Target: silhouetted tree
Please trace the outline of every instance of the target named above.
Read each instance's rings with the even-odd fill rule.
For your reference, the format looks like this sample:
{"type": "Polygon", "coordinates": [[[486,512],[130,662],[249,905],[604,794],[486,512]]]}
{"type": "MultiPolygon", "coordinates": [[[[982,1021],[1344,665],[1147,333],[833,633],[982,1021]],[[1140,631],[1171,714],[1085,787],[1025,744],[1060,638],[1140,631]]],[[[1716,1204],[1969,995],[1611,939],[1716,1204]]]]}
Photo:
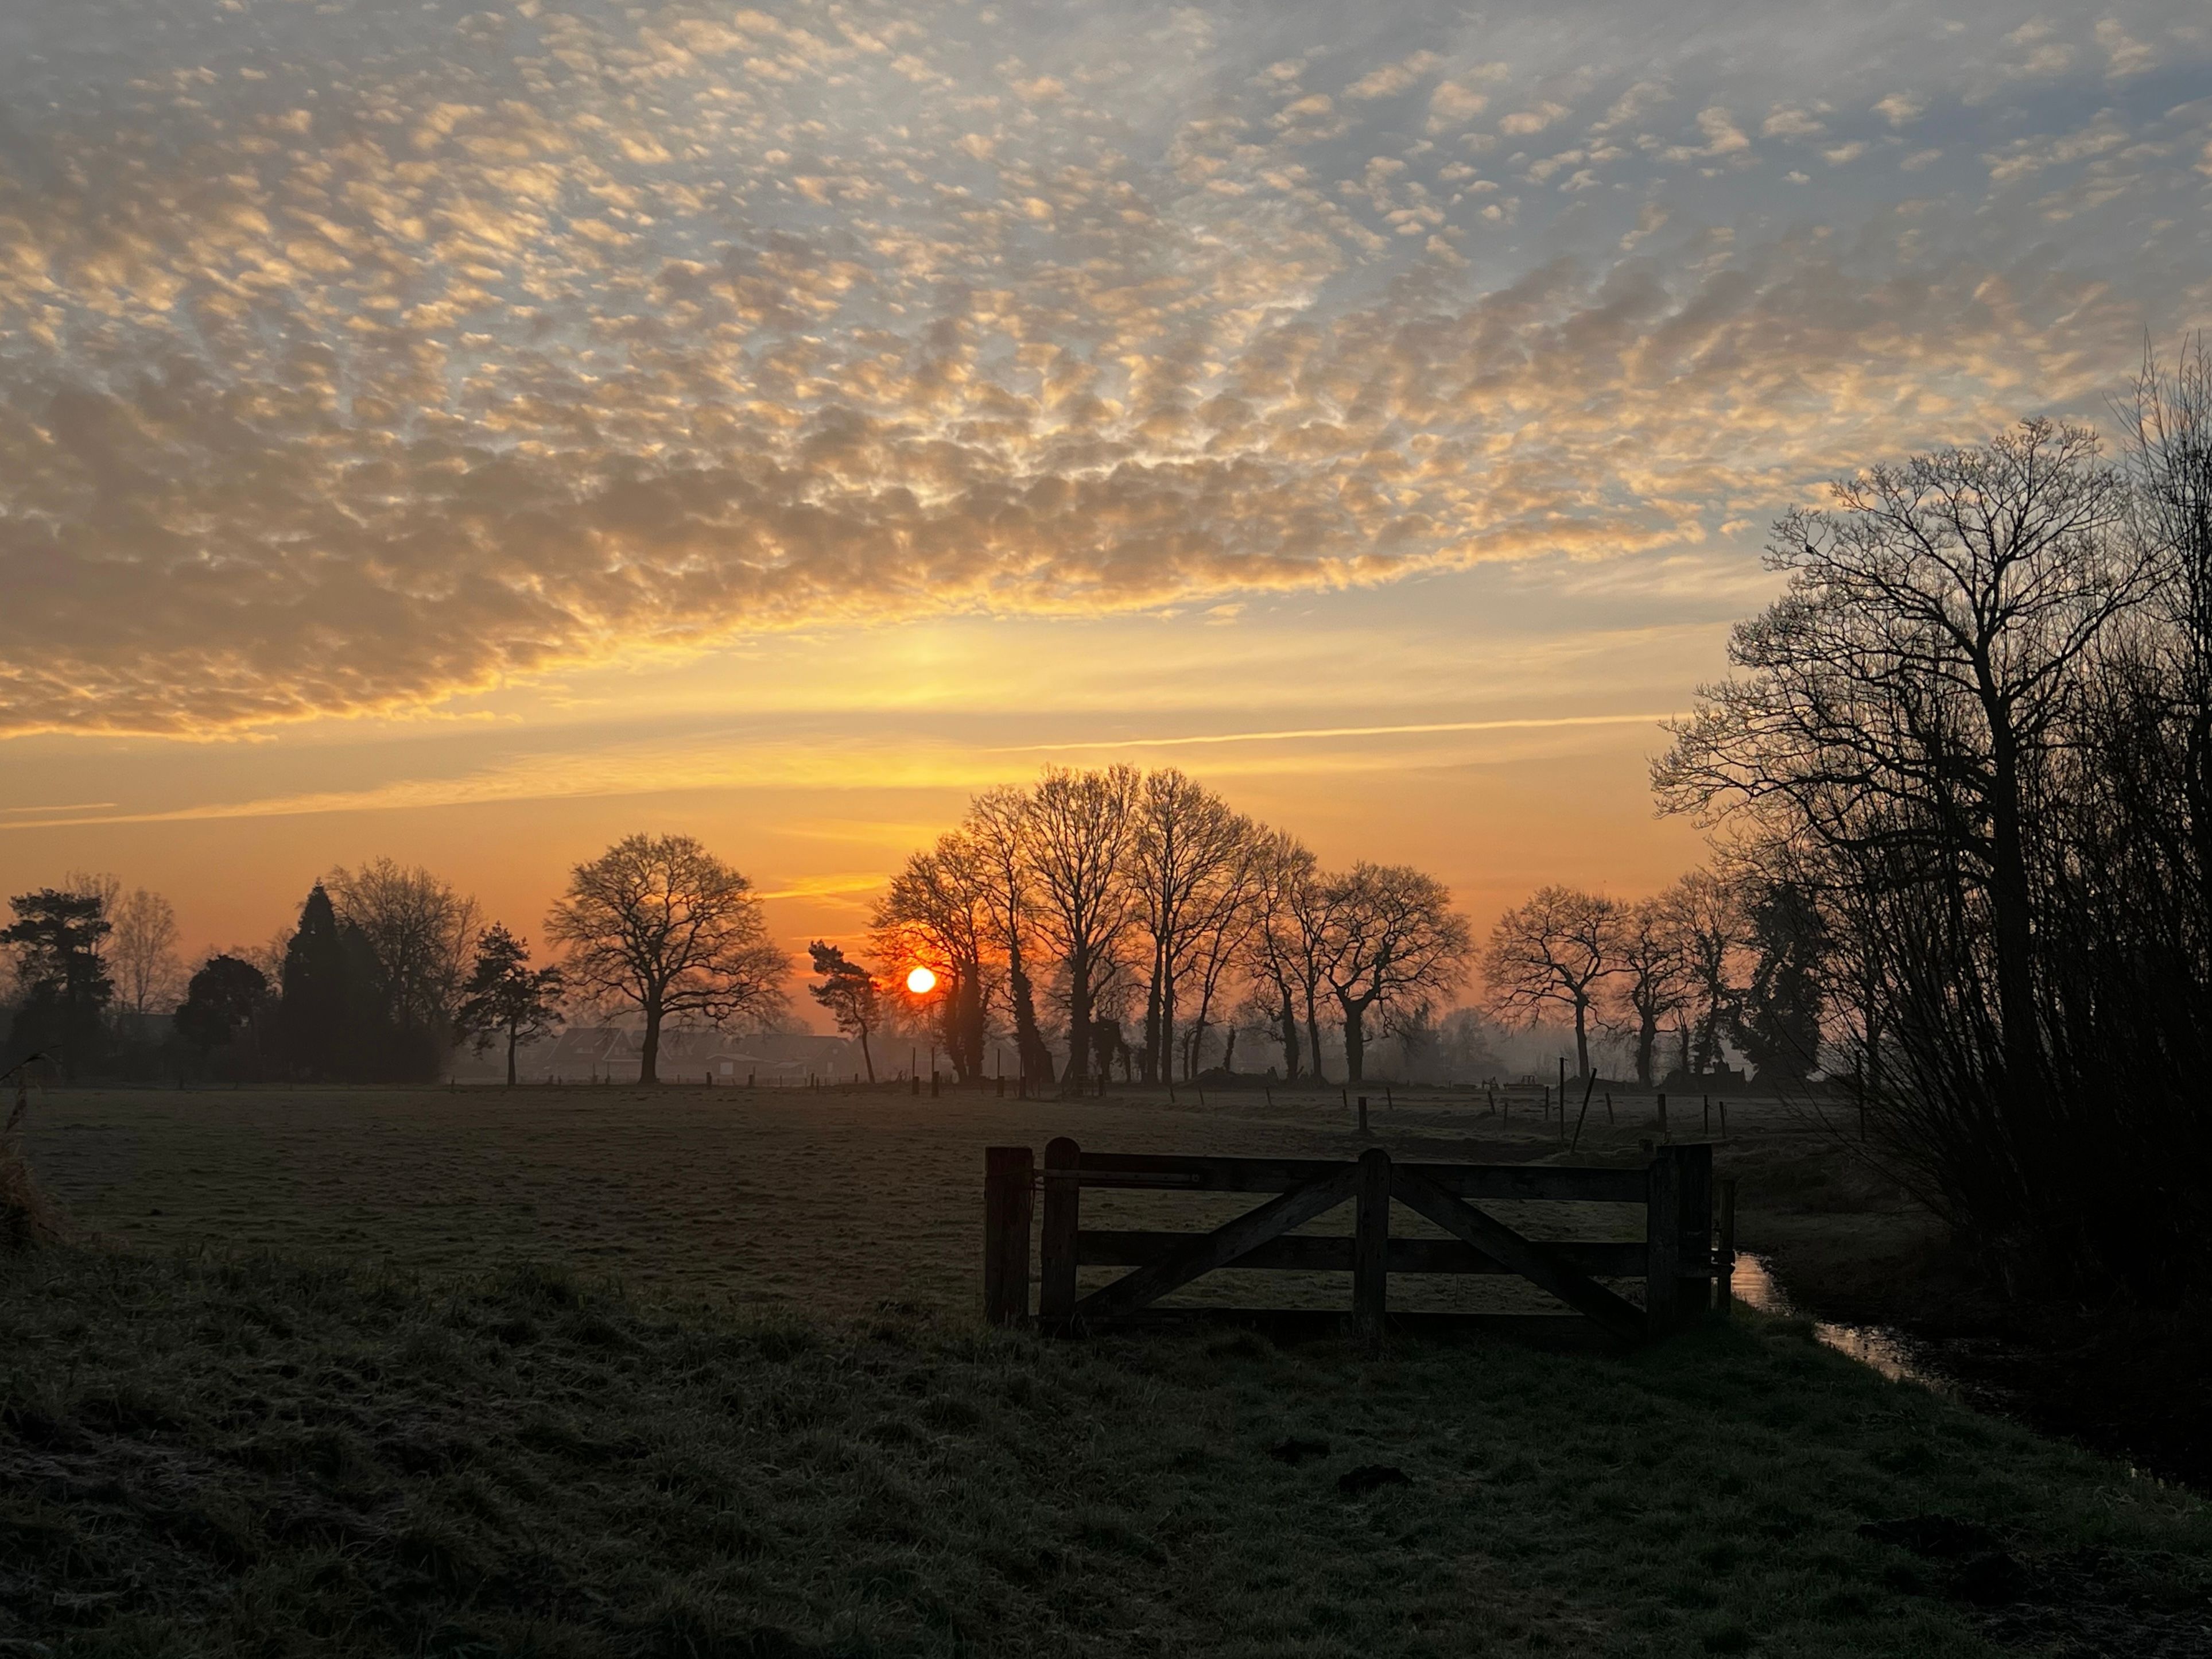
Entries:
{"type": "Polygon", "coordinates": [[[376,989],[377,964],[373,949],[360,927],[341,921],[325,886],[318,881],[302,904],[297,927],[286,946],[280,977],[281,993],[278,1022],[283,1054],[295,1074],[309,1079],[361,1080],[382,1077],[385,1023],[376,989]]]}
{"type": "Polygon", "coordinates": [[[1134,836],[1139,776],[1133,768],[1117,766],[1091,773],[1048,768],[1033,793],[1026,823],[1029,882],[1038,896],[1037,915],[1042,932],[1055,947],[1067,985],[1070,1053],[1063,1085],[1067,1093],[1081,1093],[1091,1056],[1091,1021],[1102,977],[1112,971],[1114,953],[1134,917],[1128,853],[1134,836]]]}
{"type": "Polygon", "coordinates": [[[1747,904],[1748,933],[1754,961],[1750,979],[1735,1012],[1735,1036],[1762,1084],[1787,1085],[1801,1083],[1820,1065],[1825,971],[1829,950],[1828,930],[1812,894],[1799,884],[1785,879],[1761,884],[1747,904]]]}
{"type": "Polygon", "coordinates": [[[1218,942],[1243,896],[1241,876],[1249,866],[1247,851],[1255,827],[1217,795],[1178,769],[1168,769],[1145,774],[1136,793],[1136,832],[1130,847],[1132,889],[1147,957],[1142,1049],[1138,1054],[1138,1073],[1147,1083],[1162,1079],[1173,1066],[1178,994],[1210,939],[1218,942]]]}
{"type": "Polygon", "coordinates": [[[527,941],[513,936],[503,926],[495,924],[480,934],[473,963],[454,1017],[454,1030],[482,1052],[497,1039],[505,1041],[507,1085],[515,1085],[517,1048],[550,1035],[562,1021],[557,1005],[563,988],[563,976],[556,966],[532,969],[527,941]]]}
{"type": "Polygon", "coordinates": [[[100,896],[48,888],[11,897],[14,923],[0,932],[0,945],[12,950],[21,1001],[13,1022],[9,1045],[15,1054],[40,1049],[56,1058],[64,1080],[73,1080],[97,1065],[104,1047],[103,1018],[114,990],[100,951],[111,928],[100,896]]]}
{"type": "Polygon", "coordinates": [[[1042,1089],[1052,1080],[1054,1064],[1036,1015],[1033,949],[1037,939],[1036,883],[1033,875],[1034,805],[1026,791],[1000,785],[974,799],[961,829],[973,848],[989,939],[1006,963],[1007,1009],[1012,1024],[1020,1077],[1024,1086],[1042,1089]]]}
{"type": "Polygon", "coordinates": [[[179,1036],[207,1059],[228,1048],[238,1050],[239,1071],[258,1070],[261,1030],[270,1000],[267,977],[254,965],[227,953],[210,957],[190,978],[185,998],[172,1017],[179,1036]]]}
{"type": "Polygon", "coordinates": [[[867,1079],[871,1084],[876,1081],[869,1039],[871,1031],[881,1022],[881,998],[875,979],[864,965],[848,960],[841,948],[816,939],[808,947],[813,970],[823,981],[809,988],[811,997],[830,1014],[838,1030],[857,1037],[862,1049],[867,1079]]]}
{"type": "Polygon", "coordinates": [[[981,1076],[983,1066],[988,988],[983,958],[991,931],[989,865],[967,836],[955,831],[941,836],[932,850],[910,856],[874,909],[873,921],[878,959],[930,967],[939,982],[930,1006],[938,1027],[937,1040],[963,1081],[981,1076]]]}
{"type": "Polygon", "coordinates": [[[119,896],[108,917],[112,924],[106,957],[120,1003],[138,1016],[144,1016],[171,1002],[180,992],[182,975],[175,949],[179,936],[173,909],[167,899],[140,887],[119,896]]]}
{"type": "Polygon", "coordinates": [[[1324,979],[1340,1011],[1348,1082],[1362,1081],[1368,1018],[1403,1005],[1425,1006],[1460,983],[1474,951],[1467,922],[1451,908],[1449,890],[1440,882],[1411,866],[1360,863],[1346,874],[1327,881],[1323,888],[1324,979]]]}
{"type": "Polygon", "coordinates": [[[1637,1081],[1646,1089],[1654,1085],[1656,1047],[1663,1021],[1686,1006],[1691,990],[1690,948],[1677,914],[1662,896],[1626,908],[1620,915],[1616,934],[1620,972],[1616,984],[1622,1018],[1618,1024],[1633,1040],[1637,1081]]]}
{"type": "Polygon", "coordinates": [[[1588,1029],[1605,981],[1622,969],[1619,933],[1622,908],[1612,899],[1558,884],[1543,888],[1495,923],[1482,963],[1491,1011],[1503,1019],[1518,1018],[1533,1025],[1548,1004],[1568,1011],[1575,1030],[1579,1076],[1590,1076],[1588,1029]]]}
{"type": "Polygon", "coordinates": [[[453,1034],[453,1018],[477,929],[477,905],[425,868],[404,868],[388,858],[377,860],[356,870],[334,869],[325,884],[341,921],[358,929],[374,957],[373,991],[390,1046],[388,1067],[395,1075],[418,1079],[436,1075],[453,1034]]]}
{"type": "Polygon", "coordinates": [[[769,937],[750,882],[689,836],[635,835],[616,843],[597,859],[574,867],[565,895],[548,914],[547,934],[568,947],[564,966],[574,988],[637,1007],[645,1021],[641,1055],[641,1082],[654,1084],[663,1024],[671,1017],[695,1016],[719,1026],[740,1018],[767,1019],[786,1008],[781,985],[790,963],[769,937]]]}

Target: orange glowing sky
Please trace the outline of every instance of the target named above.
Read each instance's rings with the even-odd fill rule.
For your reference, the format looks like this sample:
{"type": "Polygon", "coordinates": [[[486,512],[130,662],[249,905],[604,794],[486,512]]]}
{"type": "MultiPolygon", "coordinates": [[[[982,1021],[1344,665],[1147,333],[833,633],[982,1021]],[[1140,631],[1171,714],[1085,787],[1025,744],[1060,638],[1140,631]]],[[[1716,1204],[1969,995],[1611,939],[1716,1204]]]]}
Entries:
{"type": "Polygon", "coordinates": [[[566,866],[631,830],[690,831],[756,878],[782,939],[854,939],[884,874],[983,787],[1056,763],[1178,763],[1323,854],[1416,861],[1449,881],[1478,924],[1544,880],[1649,891],[1698,858],[1694,832],[1651,816],[1644,776],[1660,720],[1723,668],[1727,625],[1763,603],[1762,526],[1838,471],[2045,411],[2098,417],[2144,344],[2212,321],[2212,34],[2200,3],[2148,0],[2041,18],[2018,7],[1460,6],[429,3],[149,0],[128,32],[99,8],[23,0],[0,36],[0,891],[101,868],[171,896],[191,947],[268,939],[320,871],[382,854],[429,865],[533,934],[566,866]]]}

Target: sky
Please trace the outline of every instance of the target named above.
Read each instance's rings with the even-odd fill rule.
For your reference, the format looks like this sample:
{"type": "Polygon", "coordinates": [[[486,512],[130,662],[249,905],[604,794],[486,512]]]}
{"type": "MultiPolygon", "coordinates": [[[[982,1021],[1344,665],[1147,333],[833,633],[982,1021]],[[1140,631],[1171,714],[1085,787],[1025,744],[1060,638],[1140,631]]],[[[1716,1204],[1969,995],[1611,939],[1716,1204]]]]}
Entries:
{"type": "Polygon", "coordinates": [[[1443,878],[1479,926],[1547,880],[1647,893],[1699,859],[1695,828],[1653,816],[1645,774],[1666,719],[1724,669],[1727,629],[1771,597],[1765,526],[1839,473],[2048,414],[2103,423],[2146,349],[2212,323],[2212,16],[2198,0],[2091,6],[1636,3],[609,5],[574,0],[15,0],[0,13],[0,892],[101,868],[169,896],[192,947],[267,940],[322,871],[384,854],[431,866],[529,933],[570,866],[631,830],[690,832],[755,879],[781,939],[857,939],[884,877],[983,787],[1055,763],[1179,764],[1334,861],[1413,861],[1443,878]]]}

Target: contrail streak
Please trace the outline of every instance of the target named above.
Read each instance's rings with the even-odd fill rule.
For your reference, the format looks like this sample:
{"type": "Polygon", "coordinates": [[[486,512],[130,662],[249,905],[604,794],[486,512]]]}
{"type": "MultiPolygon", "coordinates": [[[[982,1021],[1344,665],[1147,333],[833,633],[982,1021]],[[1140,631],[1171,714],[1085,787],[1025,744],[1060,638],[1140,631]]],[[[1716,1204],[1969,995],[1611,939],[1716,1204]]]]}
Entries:
{"type": "Polygon", "coordinates": [[[1041,752],[1066,750],[1143,749],[1254,742],[1583,726],[1662,722],[1679,716],[1672,712],[1575,716],[1540,717],[1327,728],[1306,728],[1157,738],[1069,741],[998,746],[985,752],[1005,753],[1041,752]]]}

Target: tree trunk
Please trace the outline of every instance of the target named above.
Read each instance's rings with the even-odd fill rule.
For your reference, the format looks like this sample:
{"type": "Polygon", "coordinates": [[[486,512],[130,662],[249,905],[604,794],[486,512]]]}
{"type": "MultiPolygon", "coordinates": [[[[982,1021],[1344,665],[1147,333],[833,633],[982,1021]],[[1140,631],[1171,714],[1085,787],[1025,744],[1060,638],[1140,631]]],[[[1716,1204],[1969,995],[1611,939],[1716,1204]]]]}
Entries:
{"type": "Polygon", "coordinates": [[[1344,1001],[1342,1007],[1347,1084],[1357,1085],[1364,1080],[1364,1006],[1344,1001]]]}
{"type": "Polygon", "coordinates": [[[1638,1085],[1648,1090],[1653,1085],[1654,1058],[1659,1024],[1655,1012],[1644,1012],[1640,1016],[1636,1064],[1638,1085]]]}
{"type": "Polygon", "coordinates": [[[2021,813],[2015,739],[1999,715],[1992,714],[1992,842],[1991,900],[1996,958],[1996,980],[2008,1094],[2030,1113],[2039,1111],[2043,1073],[2039,1022],[2034,1005],[2028,873],[2021,813]]]}
{"type": "Polygon", "coordinates": [[[1069,955],[1070,1054],[1062,1081],[1062,1095],[1080,1097],[1088,1076],[1088,1064],[1091,1042],[1090,965],[1086,952],[1079,949],[1069,955]]]}
{"type": "Polygon", "coordinates": [[[1140,1058],[1141,1081],[1150,1085],[1159,1080],[1166,1043],[1163,1032],[1162,1012],[1162,953],[1159,943],[1156,939],[1146,995],[1143,1050],[1140,1058]]]}
{"type": "Polygon", "coordinates": [[[1008,951],[1010,996],[1014,1013],[1018,1071],[1024,1089],[1032,1086],[1042,1088],[1051,1080],[1054,1069],[1049,1050],[1043,1039],[1036,1018],[1033,986],[1023,966],[1018,939],[1011,939],[1008,951]]]}
{"type": "Polygon", "coordinates": [[[1309,987],[1305,998],[1306,1008],[1305,1020],[1311,1073],[1316,1083],[1325,1084],[1326,1079],[1322,1056],[1317,1013],[1313,990],[1309,987]]]}
{"type": "Polygon", "coordinates": [[[1295,1083],[1300,1075],[1300,1057],[1297,1026],[1292,998],[1285,987],[1281,991],[1280,1020],[1285,1069],[1285,1081],[1295,1083]]]}
{"type": "Polygon", "coordinates": [[[1237,1033],[1237,1028],[1233,1023],[1229,1028],[1227,1038],[1225,1042],[1223,1071],[1230,1075],[1234,1076],[1233,1057],[1235,1043],[1237,1033]]]}
{"type": "Polygon", "coordinates": [[[518,1033],[515,1026],[510,1024],[507,1030],[506,1083],[509,1088],[515,1086],[517,1080],[516,1053],[518,1043],[518,1033]]]}
{"type": "Polygon", "coordinates": [[[864,1061],[868,1082],[872,1085],[876,1081],[868,1038],[868,1027],[863,1024],[858,1027],[859,1040],[863,1051],[864,1061]]]}
{"type": "Polygon", "coordinates": [[[658,1084],[657,1066],[662,1017],[662,1012],[658,1000],[649,1000],[644,1005],[645,1028],[641,1053],[641,1085],[650,1085],[658,1084]]]}
{"type": "Polygon", "coordinates": [[[1587,1035],[1588,1004],[1579,999],[1575,1005],[1575,1024],[1578,1077],[1588,1078],[1590,1074],[1587,1035]]]}

